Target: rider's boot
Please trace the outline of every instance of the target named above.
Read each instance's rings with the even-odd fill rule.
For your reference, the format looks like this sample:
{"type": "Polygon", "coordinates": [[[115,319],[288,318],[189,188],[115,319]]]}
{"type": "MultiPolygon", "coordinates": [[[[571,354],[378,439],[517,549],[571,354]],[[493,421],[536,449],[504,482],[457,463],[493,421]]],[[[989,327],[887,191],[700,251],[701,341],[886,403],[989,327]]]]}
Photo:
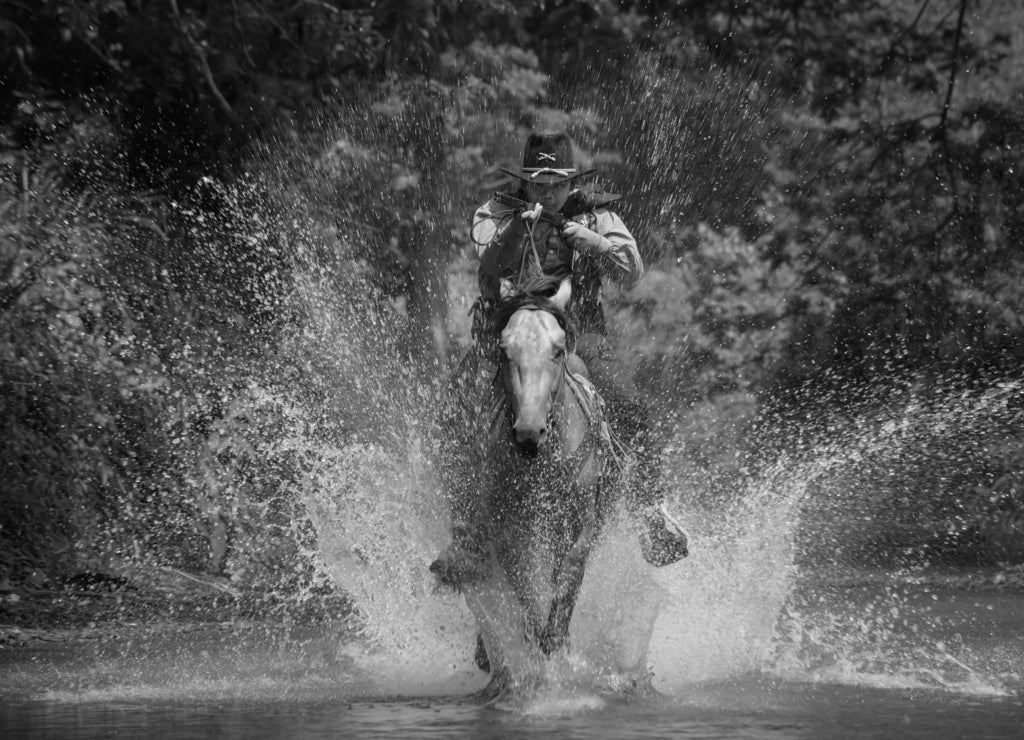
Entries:
{"type": "Polygon", "coordinates": [[[640,541],[642,555],[649,564],[660,567],[676,563],[688,555],[689,536],[679,520],[668,511],[665,501],[666,496],[661,480],[661,466],[660,453],[651,442],[651,433],[645,408],[639,404],[628,404],[623,417],[633,426],[637,468],[631,507],[636,513],[641,530],[640,541]]]}
{"type": "Polygon", "coordinates": [[[688,556],[688,536],[680,522],[667,511],[663,501],[660,505],[648,508],[642,514],[641,551],[645,560],[652,565],[659,567],[672,564],[688,556]]]}
{"type": "Polygon", "coordinates": [[[636,466],[626,501],[628,510],[636,519],[641,531],[640,542],[643,556],[649,564],[659,567],[677,562],[688,555],[688,536],[678,520],[668,513],[664,503],[665,493],[661,481],[660,451],[654,443],[647,406],[639,398],[631,382],[624,382],[622,374],[608,369],[613,363],[604,363],[601,353],[592,349],[585,360],[591,376],[605,401],[611,424],[616,433],[632,448],[636,456],[636,466]]]}

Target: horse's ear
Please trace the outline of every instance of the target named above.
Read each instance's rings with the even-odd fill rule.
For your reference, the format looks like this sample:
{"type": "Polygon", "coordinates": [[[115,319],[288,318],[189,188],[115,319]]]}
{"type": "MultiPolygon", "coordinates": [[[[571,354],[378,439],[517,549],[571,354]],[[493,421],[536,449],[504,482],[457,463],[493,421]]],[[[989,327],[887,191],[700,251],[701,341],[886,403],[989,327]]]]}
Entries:
{"type": "Polygon", "coordinates": [[[561,310],[565,311],[571,297],[572,289],[571,285],[572,281],[571,275],[562,279],[558,289],[551,299],[554,304],[558,306],[561,310]]]}

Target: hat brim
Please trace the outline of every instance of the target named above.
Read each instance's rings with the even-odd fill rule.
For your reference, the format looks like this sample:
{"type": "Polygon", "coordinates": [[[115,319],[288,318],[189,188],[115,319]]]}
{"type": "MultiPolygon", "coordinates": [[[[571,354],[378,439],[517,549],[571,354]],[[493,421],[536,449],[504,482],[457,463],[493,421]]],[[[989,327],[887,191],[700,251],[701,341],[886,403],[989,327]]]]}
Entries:
{"type": "Polygon", "coordinates": [[[566,176],[560,175],[556,173],[542,173],[535,176],[531,173],[520,171],[514,171],[499,167],[500,171],[523,182],[539,184],[549,184],[565,182],[569,182],[594,173],[596,169],[589,169],[566,176]]]}

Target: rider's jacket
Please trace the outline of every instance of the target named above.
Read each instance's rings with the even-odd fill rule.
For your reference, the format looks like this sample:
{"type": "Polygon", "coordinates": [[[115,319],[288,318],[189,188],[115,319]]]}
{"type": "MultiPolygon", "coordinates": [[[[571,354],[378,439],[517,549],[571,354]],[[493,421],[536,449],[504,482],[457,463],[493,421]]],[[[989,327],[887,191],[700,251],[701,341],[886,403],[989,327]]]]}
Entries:
{"type": "MultiPolygon", "coordinates": [[[[576,220],[607,239],[613,248],[599,255],[580,254],[572,249],[557,227],[543,220],[533,223],[524,222],[514,211],[492,199],[480,206],[475,212],[471,234],[479,255],[478,282],[482,300],[494,304],[504,297],[503,293],[523,270],[535,270],[534,249],[545,274],[574,277],[570,308],[580,333],[606,333],[600,293],[602,278],[606,277],[628,287],[641,277],[644,269],[635,239],[618,215],[607,207],[607,202],[574,189],[562,209],[562,216],[576,220]]],[[[525,200],[525,194],[520,192],[517,197],[525,200]]]]}

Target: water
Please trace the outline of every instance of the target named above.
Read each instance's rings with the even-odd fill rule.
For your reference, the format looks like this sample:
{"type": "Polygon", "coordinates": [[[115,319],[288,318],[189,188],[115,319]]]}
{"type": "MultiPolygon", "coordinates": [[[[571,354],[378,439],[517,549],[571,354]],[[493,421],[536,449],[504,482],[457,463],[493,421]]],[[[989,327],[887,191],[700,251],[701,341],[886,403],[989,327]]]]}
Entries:
{"type": "MultiPolygon", "coordinates": [[[[655,694],[614,691],[585,680],[536,687],[491,705],[468,694],[483,682],[440,676],[405,695],[381,694],[381,676],[370,676],[345,656],[344,644],[352,639],[344,625],[268,629],[263,625],[230,625],[134,635],[129,627],[113,638],[6,653],[0,667],[0,732],[5,737],[155,736],[160,737],[515,737],[530,735],[561,738],[680,737],[718,738],[977,737],[1018,737],[1024,718],[1024,599],[1019,594],[987,593],[905,584],[900,603],[910,607],[903,633],[919,650],[904,653],[875,645],[873,660],[841,630],[822,640],[819,654],[780,655],[766,662],[761,670],[680,683],[655,694]]],[[[805,615],[808,624],[853,618],[875,599],[891,598],[892,588],[876,584],[835,588],[833,596],[805,615]]],[[[699,665],[695,674],[718,672],[717,665],[699,665]]]]}
{"type": "MultiPolygon", "coordinates": [[[[193,736],[244,737],[652,737],[749,738],[942,737],[1018,737],[1024,718],[1024,595],[1011,591],[977,591],[946,585],[922,572],[879,570],[824,577],[798,565],[800,511],[810,490],[823,492],[822,480],[882,445],[875,437],[849,440],[797,465],[789,461],[751,477],[732,505],[705,519],[693,516],[694,546],[690,559],[656,571],[642,565],[633,531],[621,522],[595,553],[572,628],[572,652],[536,666],[513,690],[491,701],[477,696],[487,679],[472,663],[475,628],[462,598],[435,588],[425,566],[445,534],[430,482],[429,449],[411,444],[400,458],[370,444],[353,455],[331,458],[306,490],[316,514],[324,561],[357,600],[358,620],[314,625],[250,623],[122,627],[68,644],[0,652],[0,732],[4,737],[193,736]],[[653,673],[649,687],[633,681],[649,668],[653,673]]],[[[960,407],[960,427],[972,417],[960,407]]]]}
{"type": "MultiPolygon", "coordinates": [[[[621,521],[595,553],[572,628],[572,652],[535,665],[510,692],[492,700],[476,696],[488,680],[472,663],[475,627],[462,598],[435,588],[425,566],[446,534],[430,480],[429,450],[413,444],[398,458],[371,444],[351,455],[331,459],[308,489],[326,563],[360,606],[356,621],[314,625],[243,623],[209,626],[169,625],[163,634],[129,626],[97,639],[2,654],[0,728],[5,737],[135,736],[349,737],[749,737],[753,738],[938,737],[1018,737],[1024,718],[1024,595],[1011,591],[974,591],[941,583],[925,571],[862,571],[824,577],[798,565],[800,510],[807,510],[807,493],[827,491],[822,480],[894,442],[870,436],[823,449],[799,465],[787,459],[749,478],[731,506],[717,509],[715,518],[693,517],[694,547],[690,559],[656,571],[642,565],[634,533],[621,521]],[[649,686],[634,681],[648,668],[653,674],[649,686]]],[[[958,427],[969,426],[972,408],[992,411],[983,404],[957,408],[958,427]]]]}
{"type": "MultiPolygon", "coordinates": [[[[761,687],[746,687],[730,697],[724,690],[716,695],[717,701],[698,702],[691,706],[637,705],[607,708],[565,717],[540,714],[521,716],[485,711],[465,702],[429,700],[384,702],[331,702],[304,704],[268,704],[155,703],[139,707],[121,705],[73,707],[59,705],[26,709],[22,719],[31,721],[31,737],[119,736],[138,737],[315,738],[319,737],[502,738],[533,736],[556,738],[606,737],[611,738],[838,738],[891,737],[896,738],[978,737],[977,728],[985,726],[985,738],[1019,738],[1021,716],[995,701],[953,700],[871,690],[846,691],[829,687],[812,687],[795,699],[785,691],[762,691],[761,687]]],[[[6,737],[24,737],[25,724],[0,723],[6,737]]]]}

